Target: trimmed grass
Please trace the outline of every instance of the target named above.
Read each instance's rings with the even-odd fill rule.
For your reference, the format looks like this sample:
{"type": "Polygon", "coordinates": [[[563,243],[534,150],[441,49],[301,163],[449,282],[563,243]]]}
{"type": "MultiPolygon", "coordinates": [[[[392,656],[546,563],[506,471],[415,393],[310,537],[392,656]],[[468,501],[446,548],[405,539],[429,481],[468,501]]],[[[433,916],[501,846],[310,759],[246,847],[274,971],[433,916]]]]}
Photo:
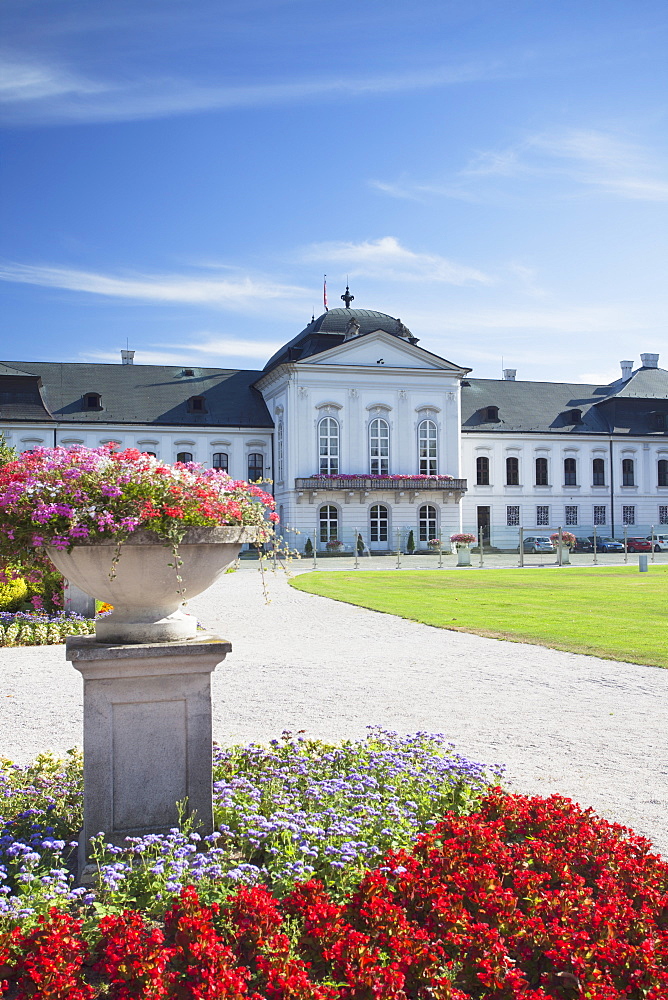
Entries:
{"type": "Polygon", "coordinates": [[[321,572],[304,573],[290,582],[296,589],[446,629],[468,632],[499,639],[537,644],[566,651],[668,668],[668,566],[655,566],[646,575],[631,567],[548,570],[531,569],[435,571],[321,572]]]}

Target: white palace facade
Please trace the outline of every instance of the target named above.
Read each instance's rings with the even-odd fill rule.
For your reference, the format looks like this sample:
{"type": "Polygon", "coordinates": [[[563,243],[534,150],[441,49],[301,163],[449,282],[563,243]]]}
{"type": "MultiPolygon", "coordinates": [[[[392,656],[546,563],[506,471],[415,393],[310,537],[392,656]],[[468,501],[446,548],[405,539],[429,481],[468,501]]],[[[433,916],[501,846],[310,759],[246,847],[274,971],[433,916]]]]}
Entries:
{"type": "Polygon", "coordinates": [[[560,526],[584,537],[596,529],[601,536],[643,535],[668,529],[668,372],[659,368],[657,354],[642,354],[639,366],[623,360],[619,379],[607,386],[519,381],[509,369],[500,380],[472,378],[469,369],[430,353],[400,320],[372,310],[337,308],[315,319],[259,371],[133,364],[133,351],[123,351],[119,365],[8,361],[0,364],[0,432],[20,452],[40,446],[99,445],[110,441],[152,453],[167,462],[191,460],[226,469],[234,478],[271,481],[284,530],[295,529],[289,544],[303,550],[308,540],[320,550],[337,539],[350,551],[360,535],[366,550],[382,552],[406,547],[411,530],[417,549],[462,530],[482,533],[486,542],[500,549],[517,547],[518,529],[546,535],[560,526]]]}

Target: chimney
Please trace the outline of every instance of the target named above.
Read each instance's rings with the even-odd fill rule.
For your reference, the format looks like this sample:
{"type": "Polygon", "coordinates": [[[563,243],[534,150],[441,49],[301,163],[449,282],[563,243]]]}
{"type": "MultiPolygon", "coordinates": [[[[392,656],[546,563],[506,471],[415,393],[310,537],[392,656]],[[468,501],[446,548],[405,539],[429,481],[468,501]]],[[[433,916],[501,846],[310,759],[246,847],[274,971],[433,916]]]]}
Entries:
{"type": "Polygon", "coordinates": [[[517,369],[503,369],[503,380],[510,381],[515,381],[517,369]]]}
{"type": "Polygon", "coordinates": [[[622,373],[621,377],[623,382],[625,382],[631,377],[633,366],[633,361],[625,360],[620,362],[622,373]]]}
{"type": "Polygon", "coordinates": [[[122,365],[132,365],[135,353],[135,350],[121,350],[122,365]]]}
{"type": "Polygon", "coordinates": [[[659,354],[654,354],[646,353],[640,355],[642,366],[646,368],[658,368],[659,354]]]}

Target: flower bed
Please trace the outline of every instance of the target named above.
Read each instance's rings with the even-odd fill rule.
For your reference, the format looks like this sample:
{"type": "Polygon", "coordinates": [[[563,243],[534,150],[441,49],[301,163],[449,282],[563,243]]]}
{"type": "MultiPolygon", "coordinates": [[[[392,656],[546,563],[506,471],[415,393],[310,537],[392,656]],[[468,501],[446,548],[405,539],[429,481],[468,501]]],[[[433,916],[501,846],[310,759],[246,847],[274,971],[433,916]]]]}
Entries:
{"type": "Polygon", "coordinates": [[[190,821],[166,836],[129,839],[126,847],[105,846],[103,837],[94,847],[101,875],[96,897],[74,888],[68,868],[81,822],[81,762],[75,757],[64,767],[46,757],[32,769],[5,767],[0,788],[0,876],[0,915],[28,920],[46,912],[54,900],[74,905],[81,896],[107,909],[121,910],[126,906],[144,908],[159,916],[182,887],[193,882],[207,901],[221,900],[240,883],[269,885],[278,894],[290,891],[297,880],[317,876],[338,896],[357,885],[365,870],[391,848],[406,846],[451,808],[461,813],[474,809],[483,793],[500,774],[460,757],[442,737],[423,734],[405,738],[373,728],[365,741],[332,746],[289,736],[266,747],[214,749],[214,804],[217,833],[203,843],[190,821]]]}
{"type": "Polygon", "coordinates": [[[649,843],[558,796],[547,799],[510,795],[496,789],[485,797],[474,817],[449,815],[410,848],[392,852],[373,870],[368,871],[356,890],[339,900],[316,879],[299,884],[281,900],[263,886],[242,886],[224,901],[204,904],[193,887],[184,887],[161,921],[156,922],[133,910],[103,916],[93,934],[80,917],[53,909],[28,930],[14,929],[0,935],[0,972],[12,997],[89,1000],[96,996],[158,998],[294,1000],[538,1000],[582,997],[591,1000],[666,1000],[668,986],[668,866],[648,851],[649,843]]]}
{"type": "Polygon", "coordinates": [[[95,634],[95,621],[72,613],[62,613],[51,615],[26,612],[0,612],[0,646],[24,646],[47,645],[64,643],[67,635],[80,635],[95,634]]]}

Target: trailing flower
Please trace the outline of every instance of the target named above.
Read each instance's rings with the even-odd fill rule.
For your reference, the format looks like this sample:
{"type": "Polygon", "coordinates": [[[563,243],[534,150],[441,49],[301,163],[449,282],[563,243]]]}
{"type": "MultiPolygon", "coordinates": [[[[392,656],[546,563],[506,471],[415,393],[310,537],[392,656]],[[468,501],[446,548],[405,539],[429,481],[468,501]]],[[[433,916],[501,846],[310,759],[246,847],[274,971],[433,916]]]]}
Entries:
{"type": "Polygon", "coordinates": [[[115,451],[112,443],[96,449],[80,447],[40,449],[24,454],[0,468],[0,554],[8,563],[20,551],[22,565],[45,566],[44,548],[69,549],[78,542],[112,538],[122,543],[137,529],[149,530],[174,546],[189,527],[234,525],[257,526],[268,538],[271,532],[270,523],[278,521],[273,497],[255,485],[233,479],[220,469],[205,469],[195,463],[167,465],[135,449],[115,451]]]}
{"type": "Polygon", "coordinates": [[[340,540],[332,539],[326,543],[326,549],[330,551],[336,551],[340,550],[343,546],[343,542],[340,540]]]}

